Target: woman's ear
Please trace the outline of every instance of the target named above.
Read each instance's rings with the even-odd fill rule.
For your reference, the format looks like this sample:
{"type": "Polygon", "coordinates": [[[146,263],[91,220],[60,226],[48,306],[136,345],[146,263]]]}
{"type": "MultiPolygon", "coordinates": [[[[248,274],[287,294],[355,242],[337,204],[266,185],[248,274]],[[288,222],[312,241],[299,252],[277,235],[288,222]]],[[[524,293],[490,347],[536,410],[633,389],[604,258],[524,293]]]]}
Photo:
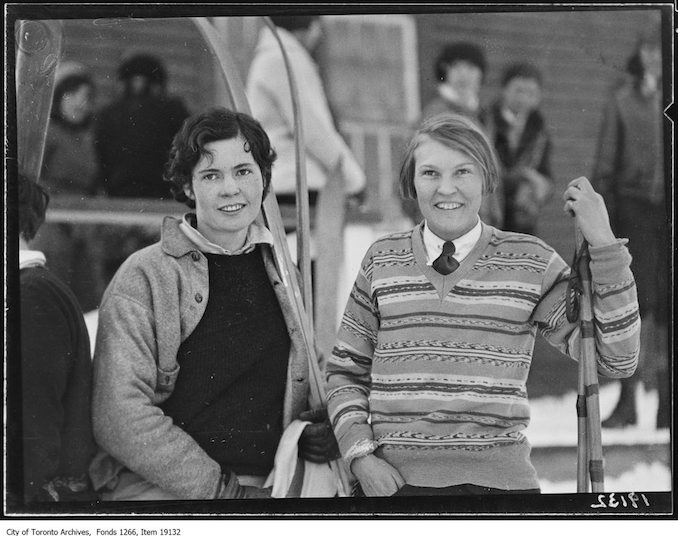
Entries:
{"type": "Polygon", "coordinates": [[[189,199],[194,200],[195,200],[194,194],[192,188],[192,184],[188,183],[184,185],[183,190],[185,194],[189,199]]]}

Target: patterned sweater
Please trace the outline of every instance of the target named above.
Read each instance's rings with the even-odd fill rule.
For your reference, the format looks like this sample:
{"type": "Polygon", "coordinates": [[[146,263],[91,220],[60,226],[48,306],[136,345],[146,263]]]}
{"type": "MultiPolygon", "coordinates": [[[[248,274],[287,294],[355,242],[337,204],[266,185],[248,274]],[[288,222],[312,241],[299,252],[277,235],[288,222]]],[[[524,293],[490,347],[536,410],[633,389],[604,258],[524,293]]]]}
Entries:
{"type": "MultiPolygon", "coordinates": [[[[484,223],[481,238],[456,271],[444,277],[427,264],[420,225],[409,231],[378,239],[367,252],[348,301],[331,359],[327,367],[329,411],[342,454],[349,462],[368,446],[377,447],[375,454],[395,467],[409,485],[439,487],[468,483],[503,489],[539,488],[536,472],[529,461],[530,445],[523,433],[530,419],[526,386],[537,330],[552,344],[576,360],[579,336],[578,326],[568,322],[564,308],[569,267],[553,249],[534,236],[501,231],[484,223]]],[[[599,374],[614,377],[629,377],[637,367],[640,327],[634,278],[629,268],[630,256],[622,239],[611,245],[590,248],[594,295],[593,300],[599,374]]]]}

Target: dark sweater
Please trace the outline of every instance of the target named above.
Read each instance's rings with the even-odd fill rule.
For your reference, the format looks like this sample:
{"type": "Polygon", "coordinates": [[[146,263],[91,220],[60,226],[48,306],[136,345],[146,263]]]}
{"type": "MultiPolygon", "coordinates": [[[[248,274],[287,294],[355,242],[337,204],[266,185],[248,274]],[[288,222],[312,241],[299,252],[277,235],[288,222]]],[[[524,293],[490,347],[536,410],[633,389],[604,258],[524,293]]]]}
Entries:
{"type": "Polygon", "coordinates": [[[189,433],[212,458],[221,464],[223,471],[233,470],[238,474],[266,475],[271,471],[275,454],[282,432],[282,415],[290,341],[283,315],[267,275],[260,252],[256,248],[252,253],[234,256],[207,254],[210,286],[209,297],[205,312],[197,327],[181,345],[178,355],[180,370],[172,396],[161,406],[165,414],[172,417],[175,424],[189,433]]]}
{"type": "Polygon", "coordinates": [[[91,499],[87,469],[95,450],[91,421],[91,361],[89,337],[82,313],[72,292],[45,267],[24,268],[20,272],[21,318],[21,365],[23,405],[24,494],[26,501],[91,499]],[[52,489],[51,495],[43,489],[46,485],[52,489]]]}

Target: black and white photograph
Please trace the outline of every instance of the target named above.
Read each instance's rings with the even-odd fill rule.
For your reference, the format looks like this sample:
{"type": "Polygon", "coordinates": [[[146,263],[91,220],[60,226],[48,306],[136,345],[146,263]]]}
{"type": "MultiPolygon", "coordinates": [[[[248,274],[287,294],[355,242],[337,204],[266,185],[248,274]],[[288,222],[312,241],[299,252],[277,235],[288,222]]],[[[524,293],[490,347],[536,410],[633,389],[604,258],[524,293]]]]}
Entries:
{"type": "Polygon", "coordinates": [[[224,524],[259,520],[316,521],[315,530],[345,530],[325,522],[345,520],[675,520],[674,467],[674,134],[673,127],[675,10],[672,3],[598,4],[49,4],[5,3],[5,317],[2,533],[12,536],[182,536],[223,533],[224,524]]]}

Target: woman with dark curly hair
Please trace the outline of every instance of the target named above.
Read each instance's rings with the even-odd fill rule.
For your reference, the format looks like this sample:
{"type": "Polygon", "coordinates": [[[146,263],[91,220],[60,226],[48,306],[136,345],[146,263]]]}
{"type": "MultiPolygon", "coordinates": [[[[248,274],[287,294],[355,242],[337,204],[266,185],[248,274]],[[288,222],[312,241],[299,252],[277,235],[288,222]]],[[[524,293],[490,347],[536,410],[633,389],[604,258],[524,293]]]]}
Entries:
{"type": "Polygon", "coordinates": [[[336,441],[325,418],[308,410],[308,358],[272,253],[272,234],[258,219],[276,155],[262,126],[249,116],[218,107],[188,118],[175,137],[165,175],[176,199],[194,209],[182,218],[165,217],[159,242],[133,254],[116,273],[102,300],[94,359],[93,417],[95,437],[100,449],[89,471],[104,500],[216,499],[270,497],[270,490],[262,487],[274,464],[274,456],[285,427],[296,418],[321,421],[306,427],[298,443],[301,457],[314,461],[328,461],[336,452],[336,441]]]}

